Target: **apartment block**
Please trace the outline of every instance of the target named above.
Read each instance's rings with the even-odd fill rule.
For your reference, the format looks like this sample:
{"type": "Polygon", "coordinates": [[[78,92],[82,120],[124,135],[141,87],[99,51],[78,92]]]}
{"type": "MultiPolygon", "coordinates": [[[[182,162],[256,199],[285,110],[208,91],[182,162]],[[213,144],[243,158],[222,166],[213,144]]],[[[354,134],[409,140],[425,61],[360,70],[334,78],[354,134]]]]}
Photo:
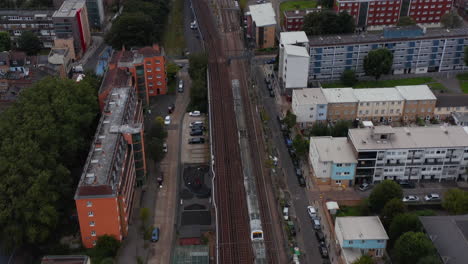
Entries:
{"type": "Polygon", "coordinates": [[[409,122],[415,121],[418,117],[427,121],[433,118],[437,99],[427,85],[415,85],[413,86],[396,86],[395,88],[405,100],[403,114],[403,121],[406,122],[411,121],[409,122]]]}
{"type": "Polygon", "coordinates": [[[75,194],[75,201],[79,220],[82,243],[87,249],[94,246],[98,237],[104,235],[113,235],[120,241],[127,235],[129,222],[133,213],[134,195],[134,188],[144,182],[146,173],[145,153],[143,136],[144,134],[142,105],[133,87],[118,87],[112,89],[108,96],[105,107],[103,112],[75,194]]]}
{"type": "Polygon", "coordinates": [[[309,88],[307,89],[294,89],[292,93],[292,112],[296,115],[297,119],[297,123],[301,124],[303,127],[318,121],[327,121],[327,103],[321,88],[309,88]]]}
{"type": "Polygon", "coordinates": [[[298,88],[303,88],[307,87],[309,66],[308,41],[306,34],[302,31],[296,32],[280,32],[279,59],[279,76],[281,84],[285,89],[298,88]]]}
{"type": "Polygon", "coordinates": [[[300,10],[287,10],[283,12],[284,17],[283,22],[283,27],[284,31],[301,31],[303,30],[304,18],[307,14],[317,12],[321,12],[322,9],[321,6],[317,6],[317,8],[313,8],[300,10]]]}
{"type": "Polygon", "coordinates": [[[65,0],[57,11],[55,11],[52,18],[57,38],[66,39],[72,38],[74,43],[74,51],[76,56],[81,57],[86,52],[92,41],[88,19],[88,14],[85,0],[65,0]]]}
{"type": "Polygon", "coordinates": [[[460,113],[464,113],[464,114],[468,113],[468,94],[438,94],[434,112],[434,117],[438,120],[442,120],[444,121],[451,117],[453,113],[457,112],[460,113]]]}
{"type": "Polygon", "coordinates": [[[102,26],[104,22],[105,17],[103,0],[86,0],[86,4],[88,13],[88,18],[89,24],[91,28],[100,29],[102,26]]]}
{"type": "Polygon", "coordinates": [[[386,246],[389,238],[378,216],[351,216],[347,217],[337,217],[335,221],[335,237],[341,250],[338,250],[343,258],[345,264],[349,264],[354,263],[357,259],[363,255],[368,255],[374,257],[381,257],[384,255],[386,246]]]}
{"type": "Polygon", "coordinates": [[[452,7],[453,0],[415,0],[411,1],[403,0],[337,0],[334,4],[334,10],[337,12],[347,12],[355,18],[356,24],[358,27],[380,28],[384,26],[391,26],[397,24],[401,17],[408,16],[412,18],[416,23],[431,26],[435,26],[439,25],[441,18],[444,14],[449,12],[452,7]]]}
{"type": "Polygon", "coordinates": [[[13,45],[18,46],[17,42],[22,33],[26,31],[31,31],[37,35],[44,48],[51,48],[53,45],[55,36],[54,25],[52,20],[53,10],[25,10],[20,9],[16,10],[0,10],[0,31],[8,31],[12,39],[13,45]]]}
{"type": "Polygon", "coordinates": [[[276,20],[276,15],[274,11],[273,7],[271,3],[262,3],[264,4],[249,5],[249,11],[245,13],[247,20],[247,34],[250,38],[254,39],[256,44],[257,48],[269,48],[275,46],[276,20]]]}
{"type": "Polygon", "coordinates": [[[441,181],[446,180],[468,180],[467,169],[468,161],[468,135],[464,128],[459,126],[404,127],[377,126],[363,129],[349,129],[348,138],[351,143],[357,163],[355,180],[356,184],[364,182],[379,182],[387,179],[392,180],[410,180],[414,181],[427,180],[441,181]]]}
{"type": "Polygon", "coordinates": [[[109,70],[116,68],[126,71],[133,78],[132,81],[136,86],[137,92],[139,97],[143,102],[144,104],[148,104],[150,97],[165,94],[167,93],[167,78],[165,66],[166,62],[164,50],[156,44],[152,46],[149,46],[138,49],[127,50],[123,49],[120,51],[114,53],[109,63],[109,70]]]}
{"type": "Polygon", "coordinates": [[[381,122],[385,122],[400,121],[403,112],[404,102],[404,98],[393,88],[378,88],[376,89],[354,89],[353,91],[358,101],[357,116],[358,120],[371,120],[381,122]]]}
{"type": "Polygon", "coordinates": [[[346,120],[353,120],[356,118],[356,114],[358,105],[358,100],[354,93],[354,89],[350,88],[335,88],[331,89],[322,89],[325,98],[328,103],[327,112],[327,118],[329,121],[346,120]]]}
{"type": "Polygon", "coordinates": [[[354,157],[353,150],[346,137],[311,137],[310,141],[309,162],[312,173],[311,174],[315,184],[324,184],[342,187],[352,186],[354,179],[357,161],[354,157]]]}
{"type": "Polygon", "coordinates": [[[455,29],[426,29],[414,26],[386,28],[381,32],[367,32],[358,34],[326,36],[313,36],[309,38],[310,54],[309,80],[335,80],[340,78],[345,69],[353,69],[359,77],[365,75],[363,62],[369,51],[381,48],[389,49],[393,55],[393,63],[390,75],[417,74],[431,72],[446,72],[467,69],[468,67],[464,65],[464,48],[468,43],[468,28],[464,27],[455,29]]]}

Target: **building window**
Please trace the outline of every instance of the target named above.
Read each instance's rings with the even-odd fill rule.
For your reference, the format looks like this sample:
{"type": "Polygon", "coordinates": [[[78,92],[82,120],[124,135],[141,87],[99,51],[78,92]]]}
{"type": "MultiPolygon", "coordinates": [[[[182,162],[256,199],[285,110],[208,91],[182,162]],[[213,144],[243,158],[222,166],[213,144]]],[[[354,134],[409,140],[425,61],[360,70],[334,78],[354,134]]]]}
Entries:
{"type": "Polygon", "coordinates": [[[159,74],[155,77],[160,78],[161,78],[161,75],[159,74]]]}
{"type": "Polygon", "coordinates": [[[152,80],[153,78],[150,74],[148,77],[149,80],[152,80]]]}
{"type": "Polygon", "coordinates": [[[92,202],[91,201],[87,201],[86,205],[87,203],[87,207],[92,207],[92,202]]]}
{"type": "Polygon", "coordinates": [[[338,185],[341,185],[341,180],[337,180],[334,182],[338,185]]]}
{"type": "Polygon", "coordinates": [[[161,69],[162,68],[158,67],[157,66],[156,71],[161,71],[161,69]]]}
{"type": "Polygon", "coordinates": [[[158,81],[157,84],[158,85],[162,85],[162,82],[158,81]]]}
{"type": "Polygon", "coordinates": [[[148,67],[147,72],[152,72],[152,70],[153,69],[149,68],[148,67]]]}
{"type": "Polygon", "coordinates": [[[92,221],[88,224],[93,227],[94,225],[95,227],[95,222],[93,221],[92,221]]]}
{"type": "Polygon", "coordinates": [[[96,236],[96,232],[95,231],[91,231],[91,236],[96,236]]]}
{"type": "Polygon", "coordinates": [[[339,163],[335,165],[338,167],[342,167],[342,165],[343,164],[339,163]]]}
{"type": "Polygon", "coordinates": [[[154,61],[157,63],[155,64],[160,64],[162,62],[159,60],[154,61]]]}
{"type": "Polygon", "coordinates": [[[89,217],[93,217],[94,216],[94,212],[93,211],[89,211],[88,214],[89,217]]]}

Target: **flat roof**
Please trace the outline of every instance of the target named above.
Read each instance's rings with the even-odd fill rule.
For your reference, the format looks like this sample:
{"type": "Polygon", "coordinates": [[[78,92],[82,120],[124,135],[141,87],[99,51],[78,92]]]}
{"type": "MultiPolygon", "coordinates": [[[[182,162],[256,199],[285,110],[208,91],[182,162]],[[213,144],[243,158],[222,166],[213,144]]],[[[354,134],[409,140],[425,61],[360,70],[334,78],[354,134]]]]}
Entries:
{"type": "Polygon", "coordinates": [[[77,12],[78,11],[82,9],[86,5],[86,1],[84,0],[65,0],[57,11],[54,12],[53,17],[75,17],[77,12]]]}
{"type": "Polygon", "coordinates": [[[437,98],[436,107],[457,107],[464,106],[468,107],[468,94],[437,94],[437,98]]]}
{"type": "Polygon", "coordinates": [[[436,97],[427,85],[413,85],[409,86],[397,86],[395,87],[399,92],[404,99],[407,100],[434,100],[438,99],[436,97]]]}
{"type": "Polygon", "coordinates": [[[288,44],[301,44],[308,43],[308,39],[306,33],[303,31],[292,31],[290,32],[281,32],[280,35],[280,42],[285,45],[288,44]]]}
{"type": "Polygon", "coordinates": [[[343,240],[388,240],[389,238],[378,216],[350,216],[348,217],[336,217],[335,225],[340,229],[343,236],[343,240]]]}
{"type": "Polygon", "coordinates": [[[319,160],[323,162],[344,163],[357,163],[356,159],[351,146],[348,141],[346,137],[333,137],[327,136],[325,137],[311,137],[310,139],[311,145],[315,145],[319,155],[319,160]]]}
{"type": "Polygon", "coordinates": [[[304,47],[292,45],[284,45],[284,50],[286,55],[287,54],[293,56],[305,57],[309,58],[309,54],[306,48],[304,47]]]}
{"type": "Polygon", "coordinates": [[[468,147],[468,135],[462,127],[458,126],[440,126],[423,127],[393,127],[392,129],[393,133],[389,139],[372,139],[372,128],[365,128],[349,129],[348,135],[353,145],[358,151],[367,150],[390,149],[418,149],[423,148],[468,147]]]}
{"type": "Polygon", "coordinates": [[[421,221],[427,234],[432,241],[445,264],[466,264],[468,259],[468,215],[459,215],[455,216],[420,216],[419,218],[421,221]]]}
{"type": "Polygon", "coordinates": [[[273,25],[276,25],[275,13],[271,3],[263,3],[265,4],[250,5],[249,8],[252,18],[256,25],[256,27],[261,27],[273,25]]]}
{"type": "Polygon", "coordinates": [[[312,104],[325,104],[327,103],[326,99],[323,94],[322,89],[318,88],[305,88],[303,89],[294,89],[292,93],[293,93],[292,97],[296,99],[295,100],[299,105],[312,104]]]}
{"type": "Polygon", "coordinates": [[[454,29],[445,29],[439,28],[427,29],[425,34],[418,36],[407,38],[385,38],[382,31],[378,32],[374,32],[370,31],[357,34],[328,35],[322,36],[309,36],[309,42],[310,46],[334,46],[347,44],[368,43],[380,43],[395,42],[411,40],[428,39],[440,39],[458,37],[468,37],[468,27],[461,27],[454,29]]]}
{"type": "Polygon", "coordinates": [[[24,9],[1,9],[0,12],[0,16],[32,16],[39,15],[52,16],[55,10],[53,9],[48,10],[46,9],[42,10],[24,9]]]}
{"type": "Polygon", "coordinates": [[[354,89],[352,88],[330,88],[328,89],[322,89],[325,97],[329,103],[357,103],[358,101],[354,94],[354,89]]]}
{"type": "Polygon", "coordinates": [[[354,89],[354,94],[358,101],[370,102],[381,101],[403,101],[404,99],[398,92],[395,88],[374,88],[370,89],[354,89]]]}

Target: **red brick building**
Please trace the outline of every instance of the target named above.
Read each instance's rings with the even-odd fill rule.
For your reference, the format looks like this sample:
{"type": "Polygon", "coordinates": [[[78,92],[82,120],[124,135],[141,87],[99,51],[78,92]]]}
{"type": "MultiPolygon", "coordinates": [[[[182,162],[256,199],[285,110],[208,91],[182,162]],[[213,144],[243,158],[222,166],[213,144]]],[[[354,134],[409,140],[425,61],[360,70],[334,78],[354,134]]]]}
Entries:
{"type": "Polygon", "coordinates": [[[440,22],[442,15],[450,11],[453,0],[364,0],[335,0],[334,9],[337,12],[341,12],[346,11],[356,19],[356,25],[360,27],[383,26],[396,25],[402,16],[410,16],[416,23],[425,24],[435,24],[440,22]]]}
{"type": "Polygon", "coordinates": [[[120,86],[109,90],[101,118],[75,194],[75,201],[79,220],[82,242],[85,247],[89,248],[94,246],[98,237],[104,235],[113,235],[120,241],[127,235],[129,222],[133,211],[134,195],[134,186],[141,185],[145,180],[146,170],[142,103],[138,97],[135,88],[131,86],[120,86]]]}
{"type": "Polygon", "coordinates": [[[314,12],[318,12],[322,10],[319,6],[318,8],[302,10],[294,10],[284,11],[284,14],[283,27],[285,31],[302,31],[303,26],[304,22],[304,17],[308,14],[314,12]]]}

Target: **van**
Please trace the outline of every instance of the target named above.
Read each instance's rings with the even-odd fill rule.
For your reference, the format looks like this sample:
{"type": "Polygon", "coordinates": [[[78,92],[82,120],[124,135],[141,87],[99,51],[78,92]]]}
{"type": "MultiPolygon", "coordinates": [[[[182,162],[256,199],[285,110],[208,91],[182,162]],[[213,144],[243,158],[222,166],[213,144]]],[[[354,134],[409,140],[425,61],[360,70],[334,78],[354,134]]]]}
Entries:
{"type": "Polygon", "coordinates": [[[313,219],[317,218],[317,210],[312,206],[308,206],[307,209],[308,213],[312,220],[313,219]]]}
{"type": "Polygon", "coordinates": [[[289,209],[288,207],[284,207],[283,210],[283,216],[285,220],[288,220],[289,218],[289,209]]]}
{"type": "Polygon", "coordinates": [[[152,242],[157,242],[159,239],[159,230],[160,232],[159,228],[154,228],[152,232],[151,241],[152,242]]]}

